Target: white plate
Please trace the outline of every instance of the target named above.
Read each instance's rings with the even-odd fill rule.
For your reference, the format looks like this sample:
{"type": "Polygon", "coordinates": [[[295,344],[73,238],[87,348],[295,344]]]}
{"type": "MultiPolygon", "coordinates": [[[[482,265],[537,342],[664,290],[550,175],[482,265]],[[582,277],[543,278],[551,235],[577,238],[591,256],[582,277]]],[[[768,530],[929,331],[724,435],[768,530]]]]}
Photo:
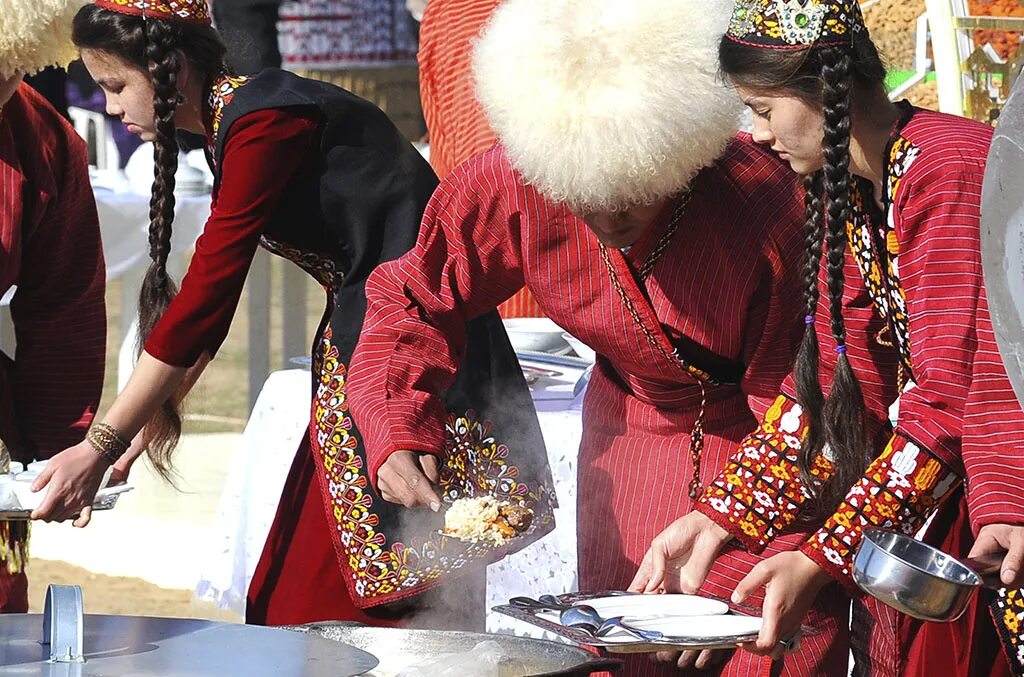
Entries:
{"type": "Polygon", "coordinates": [[[503,321],[504,325],[514,349],[518,351],[522,350],[558,354],[564,354],[571,351],[571,347],[562,337],[564,330],[548,318],[514,318],[503,321]]]}
{"type": "MultiPolygon", "coordinates": [[[[756,639],[762,624],[762,618],[758,617],[728,614],[728,615],[694,616],[666,616],[629,620],[624,620],[632,626],[642,630],[658,631],[665,635],[665,639],[657,643],[643,642],[630,633],[616,629],[600,638],[600,645],[634,645],[638,647],[649,647],[659,644],[670,646],[701,645],[707,647],[728,647],[756,639]]],[[[558,623],[558,613],[545,611],[540,613],[540,618],[558,623]]]]}
{"type": "Polygon", "coordinates": [[[564,332],[561,337],[571,346],[573,350],[579,357],[592,363],[596,361],[596,351],[586,344],[567,332],[564,332]]]}
{"type": "Polygon", "coordinates": [[[625,622],[632,623],[640,619],[652,619],[668,617],[719,616],[728,613],[729,607],[725,603],[692,595],[674,594],[614,596],[591,599],[580,603],[591,606],[604,618],[622,616],[625,622]]]}
{"type": "Polygon", "coordinates": [[[762,624],[762,617],[731,615],[724,615],[683,617],[670,617],[636,620],[630,624],[642,630],[656,630],[670,637],[712,641],[740,636],[755,635],[759,632],[762,624]]]}

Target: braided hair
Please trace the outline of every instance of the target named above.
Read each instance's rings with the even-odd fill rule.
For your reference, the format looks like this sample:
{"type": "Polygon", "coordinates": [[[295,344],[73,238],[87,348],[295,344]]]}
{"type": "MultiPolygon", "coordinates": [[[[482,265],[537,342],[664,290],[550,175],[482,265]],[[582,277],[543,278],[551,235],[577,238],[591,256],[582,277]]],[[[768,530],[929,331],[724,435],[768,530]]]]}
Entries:
{"type": "Polygon", "coordinates": [[[793,368],[797,398],[808,417],[809,430],[798,460],[804,481],[818,499],[819,512],[830,514],[872,461],[865,430],[865,406],[862,391],[846,354],[846,329],[843,314],[844,265],[847,245],[846,227],[851,215],[851,181],[850,165],[851,109],[857,95],[869,95],[883,88],[885,69],[874,45],[867,39],[857,39],[850,45],[787,50],[759,47],[740,43],[725,37],[718,48],[722,74],[738,86],[768,93],[794,96],[822,110],[824,121],[822,146],[823,168],[804,178],[806,256],[803,271],[807,324],[793,368]],[[820,349],[814,320],[819,306],[819,276],[824,264],[831,334],[836,343],[837,362],[827,397],[820,385],[820,349]],[[829,482],[822,484],[810,471],[821,454],[829,455],[834,469],[829,482]]]}
{"type": "MultiPolygon", "coordinates": [[[[105,52],[150,75],[154,93],[153,105],[155,120],[154,171],[149,214],[149,254],[151,262],[143,281],[139,302],[139,337],[137,350],[140,354],[146,341],[178,290],[167,270],[175,208],[175,175],[178,165],[178,147],[175,113],[183,98],[178,88],[178,78],[185,60],[208,86],[223,67],[225,48],[217,32],[211,27],[139,17],[111,11],[87,4],[79,11],[74,20],[72,38],[78,48],[105,52]]],[[[171,456],[181,433],[181,393],[174,393],[146,426],[144,435],[149,457],[156,469],[166,478],[171,474],[171,456]]]]}

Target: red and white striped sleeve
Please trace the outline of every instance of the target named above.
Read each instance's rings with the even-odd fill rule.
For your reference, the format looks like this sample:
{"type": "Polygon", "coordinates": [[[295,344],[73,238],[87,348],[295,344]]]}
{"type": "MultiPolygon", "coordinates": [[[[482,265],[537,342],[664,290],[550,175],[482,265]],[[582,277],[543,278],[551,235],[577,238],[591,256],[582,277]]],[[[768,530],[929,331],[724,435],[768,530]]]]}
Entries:
{"type": "Polygon", "coordinates": [[[518,231],[519,212],[510,207],[511,198],[521,188],[502,151],[497,148],[462,165],[442,182],[427,205],[416,245],[405,256],[381,266],[366,280],[367,312],[360,339],[350,365],[347,392],[367,448],[371,479],[375,482],[377,470],[393,452],[404,449],[438,454],[443,447],[445,410],[439,395],[452,383],[466,346],[466,321],[493,309],[523,286],[518,231]]]}
{"type": "Polygon", "coordinates": [[[991,522],[1024,523],[1024,413],[1012,390],[996,346],[984,286],[980,248],[980,208],[983,166],[963,169],[938,157],[922,156],[912,166],[897,197],[900,217],[896,227],[901,249],[899,265],[907,296],[916,387],[902,396],[898,431],[923,445],[966,477],[969,509],[974,529],[991,522]]]}

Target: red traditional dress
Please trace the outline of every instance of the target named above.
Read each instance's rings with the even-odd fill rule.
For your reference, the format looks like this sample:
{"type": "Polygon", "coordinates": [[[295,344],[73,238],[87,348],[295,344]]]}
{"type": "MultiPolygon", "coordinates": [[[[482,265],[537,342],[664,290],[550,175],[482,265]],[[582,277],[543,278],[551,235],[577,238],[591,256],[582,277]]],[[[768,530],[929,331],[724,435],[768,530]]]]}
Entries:
{"type": "MultiPolygon", "coordinates": [[[[864,527],[874,525],[916,533],[935,510],[942,508],[925,537],[955,556],[966,556],[973,541],[970,529],[993,523],[1021,523],[1024,516],[1024,465],[1017,460],[1024,445],[1024,416],[1005,373],[994,338],[982,277],[979,225],[981,187],[992,129],[979,123],[906,106],[887,147],[882,214],[874,205],[870,185],[858,180],[853,184],[854,212],[850,223],[843,316],[848,330],[847,355],[863,389],[877,457],[832,517],[800,547],[856,596],[861,594],[849,574],[864,527]],[[899,396],[898,424],[893,432],[887,412],[899,396]]],[[[788,380],[779,399],[697,506],[729,531],[752,552],[759,552],[796,520],[807,496],[795,464],[804,429],[803,415],[788,380]]],[[[984,600],[953,625],[920,624],[868,598],[869,615],[854,613],[854,642],[859,674],[929,674],[974,675],[1003,674],[1010,668],[997,651],[992,624],[985,621],[984,600]]],[[[822,352],[822,383],[829,384],[835,357],[824,276],[817,328],[822,352]]],[[[1015,653],[1020,609],[1005,611],[1020,595],[1003,592],[998,597],[997,624],[1015,653]]],[[[821,458],[816,473],[825,478],[832,468],[827,458],[821,458]]]]}
{"type": "MultiPolygon", "coordinates": [[[[0,297],[16,286],[11,309],[17,344],[13,361],[0,352],[0,446],[6,446],[13,460],[25,462],[46,459],[83,439],[96,412],[102,389],[106,347],[105,270],[97,213],[89,179],[85,144],[70,126],[40,95],[23,84],[0,112],[0,297]]],[[[27,582],[21,568],[26,532],[11,541],[16,525],[4,523],[0,571],[0,611],[27,612],[27,582]]]]}
{"type": "MultiPolygon", "coordinates": [[[[418,56],[421,102],[430,140],[430,162],[439,178],[443,178],[465,160],[489,149],[498,141],[475,94],[472,73],[472,46],[501,0],[431,0],[426,7],[420,27],[418,56]]],[[[544,315],[528,290],[524,288],[498,308],[504,317],[536,317],[544,315]]]]}
{"type": "MultiPolygon", "coordinates": [[[[713,479],[739,441],[757,426],[751,404],[776,389],[790,368],[799,330],[800,271],[788,263],[802,259],[802,207],[793,173],[744,135],[733,141],[718,162],[700,172],[689,189],[627,253],[601,248],[589,228],[565,207],[548,202],[532,187],[523,185],[500,147],[474,158],[450,174],[431,198],[417,245],[407,256],[379,268],[368,281],[368,318],[352,365],[350,395],[377,468],[396,449],[431,451],[443,442],[443,420],[438,416],[436,392],[448,382],[462,355],[464,319],[492,309],[526,283],[548,316],[594,348],[599,355],[583,408],[584,433],[579,458],[578,524],[580,588],[588,591],[626,588],[653,538],[674,519],[691,509],[690,485],[696,468],[688,451],[704,393],[703,444],[697,480],[701,487],[713,479]]],[[[806,675],[841,668],[847,660],[846,616],[848,603],[836,585],[822,594],[808,622],[822,631],[779,665],[785,674],[806,675]]],[[[761,555],[730,547],[717,562],[702,591],[727,598],[739,580],[765,555],[796,548],[810,533],[795,526],[761,555]]],[[[726,674],[747,675],[769,668],[770,661],[738,651],[725,667],[726,674]]],[[[628,675],[673,675],[679,671],[655,665],[644,657],[630,659],[628,675]]]]}
{"type": "MultiPolygon", "coordinates": [[[[471,549],[438,536],[438,515],[411,512],[383,501],[368,484],[366,451],[346,401],[347,363],[362,324],[365,279],[380,261],[395,259],[414,244],[422,211],[437,181],[427,164],[378,108],[337,87],[270,68],[254,78],[219,77],[210,94],[209,156],[216,175],[212,211],[179,292],[147,341],[145,351],[167,364],[189,367],[204,353],[214,355],[225,337],[257,245],[297,264],[324,287],[327,308],[313,343],[313,399],[308,436],[296,453],[271,530],[249,589],[246,621],[261,624],[290,624],[326,620],[351,620],[377,624],[408,622],[414,614],[445,605],[444,580],[502,555],[482,546],[471,549]]],[[[521,371],[496,314],[476,318],[467,329],[473,358],[445,397],[452,410],[441,409],[449,424],[441,482],[449,500],[479,489],[521,500],[534,509],[540,522],[536,538],[551,530],[553,500],[540,430],[521,371]],[[479,474],[453,471],[470,452],[492,460],[479,474]],[[524,442],[523,451],[511,451],[502,441],[513,430],[524,442]],[[490,413],[499,393],[503,411],[490,413]]],[[[482,587],[478,608],[448,604],[449,624],[471,626],[483,614],[482,587]]],[[[473,583],[456,588],[464,599],[473,583]]]]}

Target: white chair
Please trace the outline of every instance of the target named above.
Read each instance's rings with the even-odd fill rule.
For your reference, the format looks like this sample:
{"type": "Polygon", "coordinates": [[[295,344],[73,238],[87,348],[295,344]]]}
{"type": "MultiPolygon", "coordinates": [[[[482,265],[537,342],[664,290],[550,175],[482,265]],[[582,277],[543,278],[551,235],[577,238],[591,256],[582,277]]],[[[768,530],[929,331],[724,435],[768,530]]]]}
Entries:
{"type": "Polygon", "coordinates": [[[79,135],[86,141],[89,149],[90,164],[101,170],[115,169],[119,167],[119,153],[109,128],[109,121],[103,114],[76,107],[69,107],[69,112],[74,126],[79,135]]]}

